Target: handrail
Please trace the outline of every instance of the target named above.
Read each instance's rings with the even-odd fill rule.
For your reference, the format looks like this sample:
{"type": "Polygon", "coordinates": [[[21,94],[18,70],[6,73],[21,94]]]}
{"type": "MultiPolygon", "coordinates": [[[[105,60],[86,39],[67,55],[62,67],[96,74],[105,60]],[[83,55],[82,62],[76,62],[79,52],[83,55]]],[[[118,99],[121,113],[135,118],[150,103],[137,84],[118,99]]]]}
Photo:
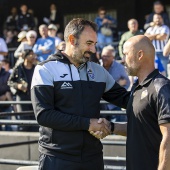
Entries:
{"type": "MultiPolygon", "coordinates": [[[[20,112],[0,112],[0,117],[15,116],[20,115],[24,116],[22,115],[26,116],[29,116],[34,114],[34,112],[32,111],[24,111],[20,112]]],[[[101,110],[100,113],[102,115],[126,115],[126,111],[115,111],[101,110]]]]}
{"type": "Polygon", "coordinates": [[[38,161],[32,161],[22,160],[8,159],[0,159],[0,164],[5,164],[18,165],[38,165],[38,161]]]}
{"type": "Polygon", "coordinates": [[[23,145],[28,144],[35,144],[36,143],[37,145],[38,141],[39,140],[35,140],[31,141],[25,141],[12,143],[2,144],[0,144],[0,148],[10,147],[23,145]]]}
{"type": "MultiPolygon", "coordinates": [[[[7,104],[5,105],[12,104],[32,104],[32,102],[30,101],[0,101],[0,104],[7,104]]],[[[105,104],[109,102],[102,100],[100,102],[101,104],[105,104]]]]}
{"type": "MultiPolygon", "coordinates": [[[[8,159],[0,159],[0,164],[4,164],[19,165],[38,165],[38,161],[32,161],[22,160],[8,159]]],[[[107,161],[126,161],[126,158],[124,157],[117,157],[119,156],[115,157],[110,157],[104,156],[103,159],[107,161]]],[[[120,165],[119,167],[121,167],[120,165]]]]}
{"type": "Polygon", "coordinates": [[[38,126],[38,124],[36,120],[0,120],[0,125],[17,125],[28,126],[32,125],[33,126],[38,126]]]}

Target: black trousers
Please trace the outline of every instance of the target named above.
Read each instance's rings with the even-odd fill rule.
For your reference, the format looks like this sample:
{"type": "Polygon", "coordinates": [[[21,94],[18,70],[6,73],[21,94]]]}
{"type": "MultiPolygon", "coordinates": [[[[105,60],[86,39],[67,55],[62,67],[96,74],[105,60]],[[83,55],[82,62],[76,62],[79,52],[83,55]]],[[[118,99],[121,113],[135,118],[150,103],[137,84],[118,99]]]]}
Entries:
{"type": "Polygon", "coordinates": [[[100,154],[98,158],[92,159],[90,161],[84,162],[76,162],[60,159],[59,159],[55,157],[43,154],[40,154],[39,165],[39,169],[37,170],[104,170],[104,167],[103,158],[100,154]]]}

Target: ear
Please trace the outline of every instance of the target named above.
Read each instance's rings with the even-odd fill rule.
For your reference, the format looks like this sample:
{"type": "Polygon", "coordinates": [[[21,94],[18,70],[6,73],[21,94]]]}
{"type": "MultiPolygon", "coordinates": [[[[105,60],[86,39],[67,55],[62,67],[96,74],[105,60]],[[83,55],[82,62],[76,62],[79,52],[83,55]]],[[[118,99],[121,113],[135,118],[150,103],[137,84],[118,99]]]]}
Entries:
{"type": "Polygon", "coordinates": [[[140,50],[138,53],[138,59],[141,60],[143,59],[144,54],[143,50],[140,50]]]}
{"type": "Polygon", "coordinates": [[[75,38],[72,34],[70,36],[69,34],[68,40],[69,38],[69,42],[73,45],[75,45],[75,38]]]}
{"type": "Polygon", "coordinates": [[[116,52],[114,51],[113,50],[112,54],[115,58],[116,55],[116,52]]]}

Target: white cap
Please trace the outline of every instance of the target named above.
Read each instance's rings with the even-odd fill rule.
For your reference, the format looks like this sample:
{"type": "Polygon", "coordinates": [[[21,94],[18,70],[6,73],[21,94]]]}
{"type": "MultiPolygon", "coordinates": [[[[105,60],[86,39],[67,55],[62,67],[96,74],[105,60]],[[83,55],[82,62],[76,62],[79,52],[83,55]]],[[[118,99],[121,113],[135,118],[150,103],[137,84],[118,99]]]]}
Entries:
{"type": "Polygon", "coordinates": [[[18,35],[18,40],[17,41],[19,42],[23,40],[25,37],[26,39],[26,33],[28,32],[24,31],[21,31],[18,35]]]}
{"type": "Polygon", "coordinates": [[[56,25],[52,24],[51,23],[48,27],[48,29],[52,29],[57,31],[57,29],[56,25]]]}

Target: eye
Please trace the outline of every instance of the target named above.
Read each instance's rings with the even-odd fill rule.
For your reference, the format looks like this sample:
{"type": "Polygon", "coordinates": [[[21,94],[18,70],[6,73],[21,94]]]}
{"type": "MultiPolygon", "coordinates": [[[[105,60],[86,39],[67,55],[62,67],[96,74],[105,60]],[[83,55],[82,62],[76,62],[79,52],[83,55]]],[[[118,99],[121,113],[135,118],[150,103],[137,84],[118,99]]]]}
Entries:
{"type": "Polygon", "coordinates": [[[85,43],[89,46],[93,43],[90,42],[85,43]]]}

